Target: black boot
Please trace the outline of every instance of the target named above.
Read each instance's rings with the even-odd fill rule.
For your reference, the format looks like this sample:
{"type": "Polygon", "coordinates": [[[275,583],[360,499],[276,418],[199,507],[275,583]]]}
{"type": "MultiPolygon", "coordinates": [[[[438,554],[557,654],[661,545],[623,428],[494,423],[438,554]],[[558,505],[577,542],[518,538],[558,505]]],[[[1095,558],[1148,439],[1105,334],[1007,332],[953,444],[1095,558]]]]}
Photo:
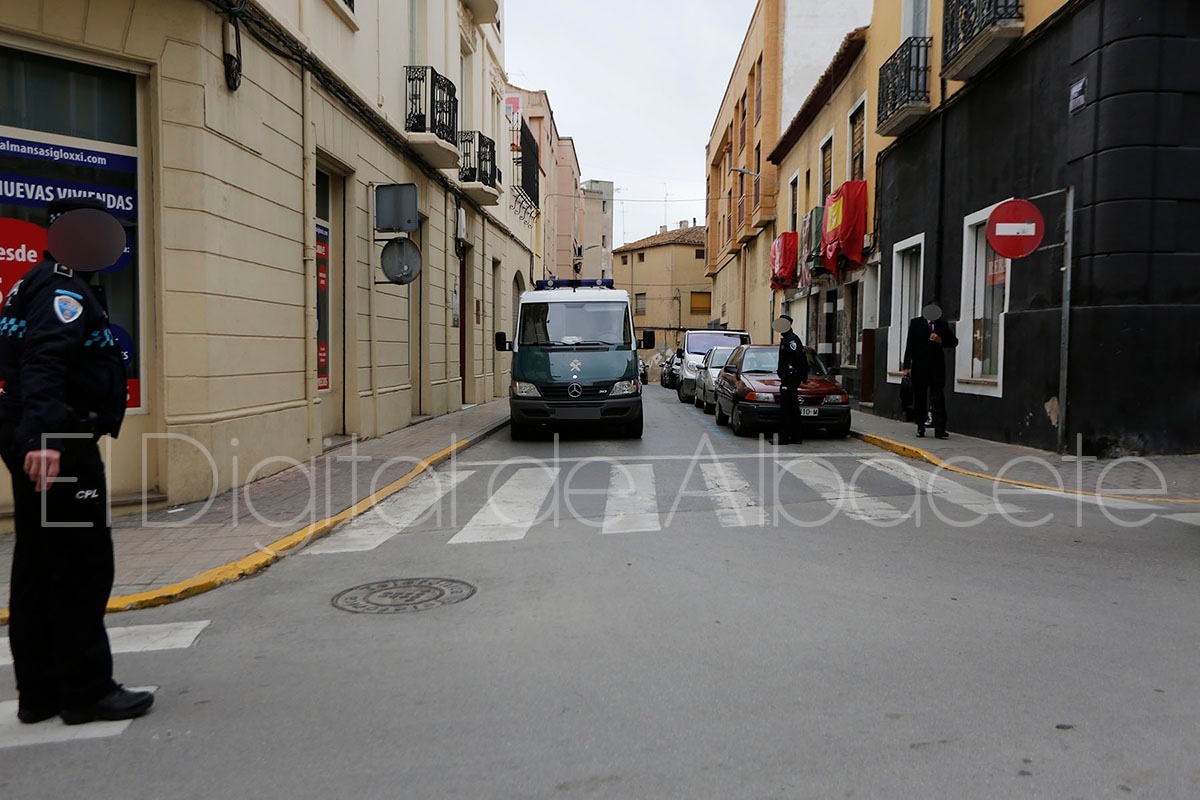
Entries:
{"type": "Polygon", "coordinates": [[[131,719],[145,714],[154,703],[154,693],[143,691],[129,691],[119,685],[104,697],[88,706],[77,709],[62,709],[61,715],[65,724],[74,725],[100,720],[107,720],[111,721],[131,719]]]}

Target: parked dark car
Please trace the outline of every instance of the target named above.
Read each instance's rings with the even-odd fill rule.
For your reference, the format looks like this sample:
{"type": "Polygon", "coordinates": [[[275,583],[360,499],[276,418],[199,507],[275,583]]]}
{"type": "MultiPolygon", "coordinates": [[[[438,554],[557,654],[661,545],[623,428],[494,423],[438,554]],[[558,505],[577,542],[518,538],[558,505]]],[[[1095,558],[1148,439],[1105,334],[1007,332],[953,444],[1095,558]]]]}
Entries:
{"type": "MultiPolygon", "coordinates": [[[[758,429],[777,429],[780,421],[778,362],[778,348],[774,345],[743,345],[733,351],[716,380],[716,420],[718,425],[729,424],[736,435],[749,435],[758,429]]],[[[808,428],[822,428],[835,437],[849,436],[851,418],[848,396],[812,349],[805,348],[809,364],[809,379],[798,388],[802,420],[808,428]]]]}
{"type": "Polygon", "coordinates": [[[678,356],[672,353],[663,363],[660,375],[660,382],[663,387],[668,389],[675,388],[675,380],[677,373],[674,368],[678,356]]]}

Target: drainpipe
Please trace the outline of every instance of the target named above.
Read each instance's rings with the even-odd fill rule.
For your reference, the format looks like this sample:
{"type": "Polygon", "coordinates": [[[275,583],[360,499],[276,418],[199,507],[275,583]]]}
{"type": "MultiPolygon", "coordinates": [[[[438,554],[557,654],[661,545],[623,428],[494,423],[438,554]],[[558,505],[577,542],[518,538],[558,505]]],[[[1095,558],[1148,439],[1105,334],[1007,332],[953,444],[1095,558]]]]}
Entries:
{"type": "Polygon", "coordinates": [[[303,207],[303,258],[305,289],[305,388],[307,404],[308,439],[310,454],[317,455],[322,449],[321,438],[322,434],[316,376],[317,366],[317,322],[316,309],[317,297],[315,212],[316,208],[316,152],[314,124],[312,118],[312,79],[310,70],[302,69],[303,207]]]}

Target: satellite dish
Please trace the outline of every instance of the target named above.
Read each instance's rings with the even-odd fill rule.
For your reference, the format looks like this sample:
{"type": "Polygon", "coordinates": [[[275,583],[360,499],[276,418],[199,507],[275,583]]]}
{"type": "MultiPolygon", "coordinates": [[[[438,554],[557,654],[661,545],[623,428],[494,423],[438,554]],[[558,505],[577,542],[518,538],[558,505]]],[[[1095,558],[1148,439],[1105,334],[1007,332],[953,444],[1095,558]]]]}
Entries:
{"type": "Polygon", "coordinates": [[[387,242],[382,249],[381,258],[381,266],[386,278],[391,282],[400,285],[406,285],[414,281],[420,275],[422,262],[420,250],[412,240],[407,238],[396,238],[387,242]]]}

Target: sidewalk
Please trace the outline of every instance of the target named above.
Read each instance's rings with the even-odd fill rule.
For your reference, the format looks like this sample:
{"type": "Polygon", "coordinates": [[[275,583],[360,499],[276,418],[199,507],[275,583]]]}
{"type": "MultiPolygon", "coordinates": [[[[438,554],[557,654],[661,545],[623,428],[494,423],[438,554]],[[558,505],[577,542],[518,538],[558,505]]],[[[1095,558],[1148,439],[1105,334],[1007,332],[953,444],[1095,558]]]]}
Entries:
{"type": "Polygon", "coordinates": [[[1200,455],[1156,456],[1132,459],[1097,459],[1086,456],[1082,459],[1027,447],[979,439],[950,432],[949,439],[937,440],[930,428],[924,438],[917,438],[914,423],[881,417],[862,410],[854,410],[851,435],[897,454],[943,467],[948,470],[1015,484],[1075,493],[1079,492],[1154,503],[1200,504],[1200,455]]]}
{"type": "MultiPolygon", "coordinates": [[[[158,605],[187,597],[257,572],[295,549],[332,530],[338,524],[361,513],[402,488],[420,472],[498,430],[509,422],[508,399],[499,399],[431,419],[376,439],[352,442],[306,463],[213,498],[206,509],[204,500],[144,514],[139,510],[113,519],[116,575],[108,612],[158,605]]],[[[0,533],[0,607],[7,605],[14,536],[0,533]]],[[[7,610],[0,610],[0,625],[7,621],[7,610]]]]}

